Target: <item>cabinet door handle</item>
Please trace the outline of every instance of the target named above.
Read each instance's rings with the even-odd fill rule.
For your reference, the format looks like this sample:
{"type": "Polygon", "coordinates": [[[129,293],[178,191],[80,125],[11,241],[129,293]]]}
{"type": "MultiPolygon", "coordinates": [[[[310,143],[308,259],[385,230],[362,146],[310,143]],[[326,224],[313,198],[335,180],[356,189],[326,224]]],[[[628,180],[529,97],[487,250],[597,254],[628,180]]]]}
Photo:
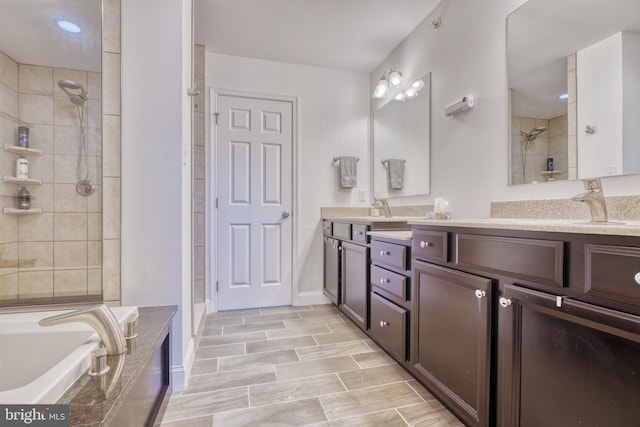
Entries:
{"type": "Polygon", "coordinates": [[[502,297],[499,299],[499,303],[501,307],[505,308],[509,307],[512,303],[512,300],[504,297],[502,297]]]}
{"type": "Polygon", "coordinates": [[[357,230],[356,235],[362,236],[364,233],[362,231],[358,231],[357,230]]]}
{"type": "Polygon", "coordinates": [[[390,255],[390,252],[388,251],[381,250],[380,253],[381,256],[385,256],[390,255]]]}
{"type": "Polygon", "coordinates": [[[391,281],[387,278],[381,278],[380,281],[380,283],[384,285],[385,283],[389,283],[391,281]]]}
{"type": "Polygon", "coordinates": [[[420,241],[420,247],[423,248],[428,247],[432,247],[435,245],[431,242],[420,241]]]}
{"type": "Polygon", "coordinates": [[[380,321],[379,323],[380,327],[382,327],[389,326],[389,322],[385,321],[380,321]]]}
{"type": "Polygon", "coordinates": [[[479,299],[481,299],[486,296],[486,292],[480,289],[476,289],[478,290],[475,290],[475,296],[479,299]]]}
{"type": "Polygon", "coordinates": [[[640,272],[639,272],[635,274],[634,279],[636,283],[640,285],[640,272]]]}

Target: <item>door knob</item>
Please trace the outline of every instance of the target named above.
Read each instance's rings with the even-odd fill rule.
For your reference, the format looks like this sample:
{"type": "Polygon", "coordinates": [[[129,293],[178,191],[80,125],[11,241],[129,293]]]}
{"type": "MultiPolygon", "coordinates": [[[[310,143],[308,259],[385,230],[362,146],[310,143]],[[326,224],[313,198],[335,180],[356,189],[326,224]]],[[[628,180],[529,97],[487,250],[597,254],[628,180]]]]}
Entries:
{"type": "Polygon", "coordinates": [[[282,218],[285,219],[289,217],[290,215],[291,214],[287,211],[283,211],[282,214],[282,218]]]}

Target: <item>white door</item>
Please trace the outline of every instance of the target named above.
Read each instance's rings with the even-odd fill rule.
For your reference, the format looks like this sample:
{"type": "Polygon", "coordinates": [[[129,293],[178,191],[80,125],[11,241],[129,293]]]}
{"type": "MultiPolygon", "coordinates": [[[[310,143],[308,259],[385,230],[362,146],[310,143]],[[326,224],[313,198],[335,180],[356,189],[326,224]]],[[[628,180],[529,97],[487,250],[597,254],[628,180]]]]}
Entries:
{"type": "Polygon", "coordinates": [[[290,305],[292,296],[292,221],[291,217],[292,199],[293,102],[223,95],[218,95],[217,100],[217,176],[218,218],[217,222],[218,292],[218,306],[220,310],[290,305]]]}

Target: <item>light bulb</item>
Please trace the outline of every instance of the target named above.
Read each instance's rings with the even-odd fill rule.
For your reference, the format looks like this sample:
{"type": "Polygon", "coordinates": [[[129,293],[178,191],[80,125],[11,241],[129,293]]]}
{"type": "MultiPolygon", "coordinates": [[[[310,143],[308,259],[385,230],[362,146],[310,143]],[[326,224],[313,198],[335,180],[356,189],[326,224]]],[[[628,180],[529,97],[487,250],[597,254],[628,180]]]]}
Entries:
{"type": "Polygon", "coordinates": [[[391,70],[388,77],[390,86],[392,88],[396,87],[401,83],[403,78],[401,73],[397,71],[393,70],[391,70]]]}
{"type": "Polygon", "coordinates": [[[418,93],[416,89],[412,87],[408,87],[404,92],[404,95],[408,98],[412,98],[418,95],[416,94],[418,93]]]}
{"type": "Polygon", "coordinates": [[[414,81],[411,86],[413,88],[417,91],[421,90],[424,86],[424,82],[420,79],[419,79],[415,81],[414,81]]]}
{"type": "Polygon", "coordinates": [[[399,92],[394,98],[396,100],[400,101],[404,101],[405,99],[405,94],[403,92],[399,92]]]}
{"type": "Polygon", "coordinates": [[[376,98],[382,98],[386,97],[389,91],[389,82],[385,79],[384,78],[379,80],[374,90],[373,97],[376,98]]]}

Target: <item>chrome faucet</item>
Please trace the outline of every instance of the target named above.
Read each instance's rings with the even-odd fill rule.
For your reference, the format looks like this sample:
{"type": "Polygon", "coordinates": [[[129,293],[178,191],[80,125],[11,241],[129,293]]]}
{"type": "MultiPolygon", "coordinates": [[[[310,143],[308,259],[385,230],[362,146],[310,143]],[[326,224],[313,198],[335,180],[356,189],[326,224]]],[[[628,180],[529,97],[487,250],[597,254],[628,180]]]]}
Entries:
{"type": "Polygon", "coordinates": [[[391,217],[390,207],[387,199],[374,199],[374,205],[380,207],[385,217],[391,217]]]}
{"type": "Polygon", "coordinates": [[[127,349],[126,342],[123,332],[120,328],[119,324],[113,313],[105,304],[98,305],[77,310],[71,312],[45,318],[39,321],[39,326],[52,326],[67,323],[80,322],[88,324],[98,333],[106,349],[108,355],[116,355],[125,353],[127,349]]]}
{"type": "Polygon", "coordinates": [[[586,202],[590,211],[590,222],[608,222],[606,204],[600,180],[599,178],[583,179],[585,190],[586,191],[571,198],[573,201],[582,202],[586,202]]]}

